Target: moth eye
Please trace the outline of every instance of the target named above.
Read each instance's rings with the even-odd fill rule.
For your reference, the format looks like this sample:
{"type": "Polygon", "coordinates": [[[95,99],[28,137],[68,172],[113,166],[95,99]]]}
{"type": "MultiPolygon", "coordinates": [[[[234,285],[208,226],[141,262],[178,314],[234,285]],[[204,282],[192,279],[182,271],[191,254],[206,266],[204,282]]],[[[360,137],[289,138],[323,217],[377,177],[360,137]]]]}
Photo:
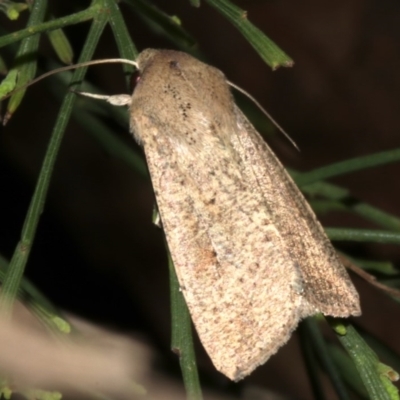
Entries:
{"type": "Polygon", "coordinates": [[[169,63],[170,67],[173,68],[177,68],[179,67],[179,63],[177,61],[173,60],[172,59],[169,63]]]}
{"type": "Polygon", "coordinates": [[[140,71],[136,70],[131,76],[131,81],[130,83],[131,89],[132,92],[136,87],[141,78],[141,75],[140,71]]]}

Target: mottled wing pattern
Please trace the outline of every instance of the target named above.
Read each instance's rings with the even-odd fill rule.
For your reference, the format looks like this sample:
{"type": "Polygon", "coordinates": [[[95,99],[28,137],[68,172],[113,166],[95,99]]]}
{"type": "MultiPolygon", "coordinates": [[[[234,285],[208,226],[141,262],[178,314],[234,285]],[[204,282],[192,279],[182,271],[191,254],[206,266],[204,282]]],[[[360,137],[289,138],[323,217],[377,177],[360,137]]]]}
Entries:
{"type": "Polygon", "coordinates": [[[222,73],[210,67],[211,80],[196,87],[182,59],[178,63],[170,63],[177,59],[173,57],[163,71],[163,82],[147,90],[146,83],[154,80],[167,60],[152,60],[152,75],[145,69],[142,76],[142,86],[138,86],[133,97],[131,111],[131,126],[136,136],[143,144],[163,225],[180,284],[200,339],[217,369],[232,379],[240,379],[264,362],[286,341],[298,323],[302,286],[298,269],[285,248],[283,239],[270,216],[252,170],[248,171],[230,142],[230,137],[237,129],[232,98],[222,73]],[[206,95],[222,84],[226,91],[215,105],[207,101],[206,95]],[[158,98],[158,106],[154,106],[154,95],[158,98]]]}
{"type": "Polygon", "coordinates": [[[357,296],[344,270],[335,257],[334,252],[308,205],[269,148],[235,105],[224,76],[220,71],[179,52],[146,50],[137,59],[142,76],[132,97],[131,112],[131,130],[144,148],[162,222],[179,281],[199,337],[217,369],[234,380],[241,379],[265,361],[285,343],[301,317],[321,311],[331,315],[345,316],[357,313],[357,296]],[[335,279],[339,279],[347,285],[348,293],[341,293],[335,286],[335,279]],[[328,297],[318,291],[328,289],[328,297]],[[349,303],[355,306],[348,313],[349,303]]]}
{"type": "Polygon", "coordinates": [[[232,379],[240,379],[264,362],[286,342],[298,322],[302,288],[296,267],[288,255],[282,249],[284,245],[281,237],[268,216],[252,180],[247,180],[247,184],[235,184],[234,180],[223,186],[217,177],[212,178],[216,161],[224,162],[210,152],[209,166],[203,165],[198,178],[204,183],[200,186],[190,176],[186,165],[182,163],[165,134],[147,120],[142,127],[150,134],[154,134],[158,139],[145,146],[146,155],[163,225],[180,284],[197,331],[201,340],[217,369],[232,379]],[[212,208],[207,194],[218,186],[220,191],[214,193],[212,208]]]}
{"type": "Polygon", "coordinates": [[[355,316],[361,314],[358,294],[323,229],[307,202],[293,181],[269,147],[240,110],[236,107],[236,113],[239,129],[239,136],[233,138],[234,144],[244,161],[245,165],[255,173],[258,186],[263,193],[267,204],[269,205],[277,228],[284,239],[286,246],[292,257],[297,262],[302,274],[304,288],[302,310],[304,316],[311,315],[320,312],[326,315],[341,317],[355,316]]]}

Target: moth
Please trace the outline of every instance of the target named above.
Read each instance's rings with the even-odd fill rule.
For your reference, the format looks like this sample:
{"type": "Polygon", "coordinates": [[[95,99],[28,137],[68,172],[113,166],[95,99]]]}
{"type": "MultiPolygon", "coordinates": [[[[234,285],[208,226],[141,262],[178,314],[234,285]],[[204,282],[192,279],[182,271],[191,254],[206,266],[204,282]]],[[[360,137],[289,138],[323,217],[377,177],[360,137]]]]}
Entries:
{"type": "Polygon", "coordinates": [[[130,129],[136,140],[143,146],[163,227],[181,288],[200,339],[217,370],[236,382],[249,374],[285,344],[301,319],[319,313],[336,317],[358,316],[361,312],[358,294],[324,231],[304,197],[269,147],[234,102],[227,79],[221,71],[203,63],[189,55],[178,51],[147,49],[138,56],[137,62],[140,78],[129,101],[130,111],[130,129]]]}
{"type": "Polygon", "coordinates": [[[137,142],[143,146],[162,223],[181,289],[200,339],[217,370],[237,382],[270,358],[289,338],[301,319],[320,313],[337,318],[361,315],[359,296],[323,229],[304,197],[275,155],[235,103],[227,79],[221,71],[196,59],[184,52],[148,49],[141,52],[136,61],[140,76],[132,95],[103,96],[88,95],[107,100],[113,104],[129,106],[131,131],[137,142]]]}

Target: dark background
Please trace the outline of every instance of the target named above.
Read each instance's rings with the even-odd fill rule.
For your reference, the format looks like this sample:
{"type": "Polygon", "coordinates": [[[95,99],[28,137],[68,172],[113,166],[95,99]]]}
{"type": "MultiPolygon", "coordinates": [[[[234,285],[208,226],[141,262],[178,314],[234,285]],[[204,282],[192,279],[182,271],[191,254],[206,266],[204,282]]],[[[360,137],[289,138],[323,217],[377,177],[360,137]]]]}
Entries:
{"type": "MultiPolygon", "coordinates": [[[[198,40],[198,47],[209,63],[223,70],[229,79],[247,90],[265,106],[297,143],[302,152],[295,152],[282,137],[274,137],[271,144],[285,165],[305,171],[337,161],[399,147],[400,142],[400,3],[396,1],[354,0],[332,2],[280,0],[276,1],[244,1],[236,3],[248,11],[249,19],[266,33],[294,59],[295,67],[272,72],[237,31],[214,10],[204,3],[199,9],[192,8],[187,1],[157,2],[163,10],[180,18],[184,27],[198,40]]],[[[109,156],[93,138],[86,134],[75,120],[70,122],[56,166],[45,211],[42,217],[27,269],[27,275],[58,307],[123,331],[132,332],[153,344],[163,356],[178,365],[169,351],[170,326],[167,265],[162,232],[150,222],[154,202],[151,185],[121,161],[109,156]]],[[[59,106],[47,88],[46,83],[42,82],[30,88],[23,104],[0,135],[0,253],[9,258],[17,242],[59,106]]],[[[310,398],[310,390],[295,334],[288,345],[249,378],[253,382],[301,399],[310,398]]],[[[335,179],[334,183],[350,189],[353,195],[395,215],[400,215],[399,166],[395,164],[352,174],[335,179]]],[[[399,352],[398,307],[384,295],[356,277],[354,281],[361,294],[363,315],[357,322],[399,352]]],[[[149,47],[172,48],[173,44],[151,31],[130,9],[123,7],[132,37],[139,50],[149,47]]],[[[91,70],[89,76],[106,93],[126,93],[124,79],[118,66],[102,66],[91,70]]],[[[397,261],[400,255],[398,247],[388,245],[346,244],[343,248],[360,257],[397,261]]],[[[350,214],[333,214],[321,218],[325,226],[378,228],[350,214]]],[[[89,24],[82,24],[65,29],[78,57],[89,24]]],[[[118,56],[111,33],[107,28],[94,58],[118,56]]],[[[216,385],[224,385],[225,381],[214,370],[198,345],[200,367],[216,385]]],[[[70,1],[52,4],[53,13],[58,17],[78,10],[84,2],[70,1]]],[[[13,24],[0,15],[0,23],[10,31],[23,28],[27,17],[23,15],[13,24]]],[[[115,133],[139,151],[127,131],[115,125],[115,133]]],[[[41,42],[41,56],[55,57],[45,35],[41,42]]]]}

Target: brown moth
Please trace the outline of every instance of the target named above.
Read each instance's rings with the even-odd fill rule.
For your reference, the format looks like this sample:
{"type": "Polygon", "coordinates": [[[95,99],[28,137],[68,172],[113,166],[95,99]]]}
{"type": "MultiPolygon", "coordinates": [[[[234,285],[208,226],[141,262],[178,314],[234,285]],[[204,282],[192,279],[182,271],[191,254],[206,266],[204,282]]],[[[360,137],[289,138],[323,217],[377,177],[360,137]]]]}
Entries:
{"type": "Polygon", "coordinates": [[[114,104],[130,104],[130,130],[144,149],[160,215],[181,288],[200,339],[216,368],[232,380],[240,380],[262,364],[286,342],[301,319],[319,313],[336,317],[358,316],[361,312],[358,294],[325,233],[306,200],[269,147],[234,102],[227,79],[221,71],[181,52],[147,49],[140,54],[137,60],[140,77],[132,96],[92,96],[106,99],[114,104]]]}

